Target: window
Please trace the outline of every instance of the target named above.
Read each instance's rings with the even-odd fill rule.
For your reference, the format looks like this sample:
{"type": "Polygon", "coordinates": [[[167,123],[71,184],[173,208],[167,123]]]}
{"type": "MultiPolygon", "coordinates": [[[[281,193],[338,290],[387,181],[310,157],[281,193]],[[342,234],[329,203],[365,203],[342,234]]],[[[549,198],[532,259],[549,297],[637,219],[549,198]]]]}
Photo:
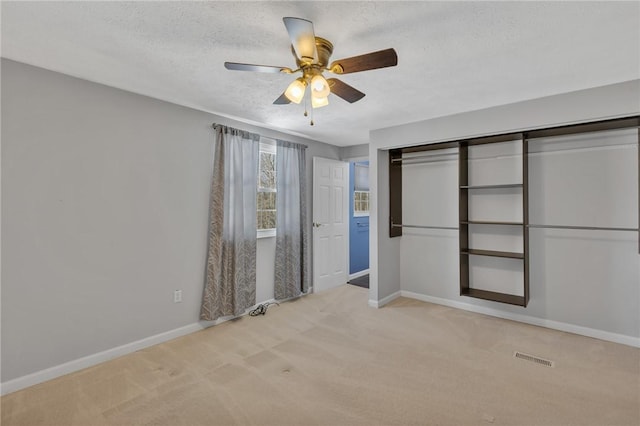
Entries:
{"type": "Polygon", "coordinates": [[[369,167],[368,162],[354,163],[354,198],[353,202],[354,208],[354,216],[369,216],[369,167]]]}
{"type": "Polygon", "coordinates": [[[354,216],[364,216],[369,214],[369,191],[354,191],[354,216]]]}
{"type": "Polygon", "coordinates": [[[257,221],[258,237],[264,237],[275,236],[276,220],[276,148],[275,141],[268,139],[262,138],[260,143],[259,162],[258,184],[257,201],[257,221]]]}

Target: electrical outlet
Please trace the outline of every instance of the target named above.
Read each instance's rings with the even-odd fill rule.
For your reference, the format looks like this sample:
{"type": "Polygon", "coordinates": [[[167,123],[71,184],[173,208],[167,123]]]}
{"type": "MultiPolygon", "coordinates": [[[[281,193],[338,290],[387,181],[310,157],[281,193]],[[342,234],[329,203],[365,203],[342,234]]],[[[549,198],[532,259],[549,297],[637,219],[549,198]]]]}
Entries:
{"type": "Polygon", "coordinates": [[[182,302],[182,290],[175,290],[174,293],[174,303],[178,303],[182,302]]]}

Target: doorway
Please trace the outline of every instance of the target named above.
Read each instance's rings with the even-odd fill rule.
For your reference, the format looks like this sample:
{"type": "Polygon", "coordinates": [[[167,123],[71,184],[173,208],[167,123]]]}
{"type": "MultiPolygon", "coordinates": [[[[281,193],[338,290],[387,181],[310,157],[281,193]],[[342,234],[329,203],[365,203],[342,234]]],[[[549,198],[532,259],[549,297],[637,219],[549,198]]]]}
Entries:
{"type": "Polygon", "coordinates": [[[351,161],[349,164],[349,279],[348,283],[369,289],[369,212],[370,204],[369,181],[369,161],[351,161]]]}

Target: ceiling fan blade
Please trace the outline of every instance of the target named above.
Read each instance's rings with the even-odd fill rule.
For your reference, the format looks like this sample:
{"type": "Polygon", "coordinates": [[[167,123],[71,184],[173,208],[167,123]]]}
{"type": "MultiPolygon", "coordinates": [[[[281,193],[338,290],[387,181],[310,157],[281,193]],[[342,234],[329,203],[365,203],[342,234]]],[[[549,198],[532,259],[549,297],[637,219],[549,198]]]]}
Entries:
{"type": "Polygon", "coordinates": [[[332,93],[340,97],[350,103],[353,103],[363,98],[365,94],[338,79],[334,78],[328,78],[327,81],[329,85],[331,92],[332,93]]]}
{"type": "Polygon", "coordinates": [[[315,36],[312,22],[306,19],[291,17],[284,17],[283,20],[291,41],[293,47],[298,58],[304,62],[316,62],[318,59],[315,41],[315,36]]]}
{"type": "Polygon", "coordinates": [[[392,48],[366,54],[338,60],[333,62],[329,68],[331,72],[339,74],[345,74],[387,67],[396,66],[397,64],[397,56],[396,51],[392,48]]]}
{"type": "Polygon", "coordinates": [[[283,105],[284,104],[288,104],[292,102],[285,96],[285,93],[282,93],[281,96],[274,101],[273,104],[283,105]]]}
{"type": "Polygon", "coordinates": [[[289,74],[293,71],[287,67],[281,67],[273,66],[259,65],[239,63],[229,62],[225,62],[224,65],[226,69],[231,70],[246,71],[250,71],[268,73],[285,73],[289,74]]]}

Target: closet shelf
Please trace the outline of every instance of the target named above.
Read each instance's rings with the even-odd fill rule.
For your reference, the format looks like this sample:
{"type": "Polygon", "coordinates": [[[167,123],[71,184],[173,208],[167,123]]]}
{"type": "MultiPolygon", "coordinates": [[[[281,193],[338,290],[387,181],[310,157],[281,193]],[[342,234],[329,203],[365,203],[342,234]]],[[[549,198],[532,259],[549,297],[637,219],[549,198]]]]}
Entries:
{"type": "Polygon", "coordinates": [[[464,224],[466,225],[470,224],[491,225],[508,225],[519,226],[523,226],[523,222],[501,221],[487,221],[471,220],[469,221],[461,221],[460,224],[464,224]]]}
{"type": "Polygon", "coordinates": [[[598,227],[571,225],[557,225],[531,224],[529,218],[529,139],[576,135],[621,129],[640,129],[640,115],[593,122],[527,130],[517,133],[499,134],[407,147],[390,149],[388,153],[389,205],[389,238],[403,236],[403,228],[438,228],[455,230],[455,226],[447,227],[403,224],[403,174],[402,163],[445,160],[449,161],[452,157],[448,150],[457,151],[458,181],[456,186],[458,194],[458,231],[459,283],[460,295],[526,307],[530,299],[530,246],[529,235],[531,229],[554,229],[638,232],[635,221],[633,227],[598,227]],[[514,283],[505,282],[501,275],[495,275],[496,280],[488,288],[521,294],[521,296],[474,288],[482,285],[478,266],[473,263],[482,259],[470,256],[489,256],[516,260],[513,262],[483,262],[495,264],[496,271],[514,272],[514,283]],[[475,246],[522,251],[518,252],[472,249],[476,233],[492,241],[491,245],[476,242],[475,246]],[[514,237],[518,245],[505,244],[507,238],[514,242],[514,237]],[[474,162],[479,156],[490,161],[474,162]],[[501,157],[510,160],[495,162],[501,157]],[[506,216],[517,211],[520,215],[506,216]],[[512,227],[505,231],[504,226],[512,227]]]}
{"type": "Polygon", "coordinates": [[[509,188],[522,188],[524,184],[520,183],[515,183],[513,184],[506,184],[484,185],[462,185],[461,184],[460,189],[488,189],[509,188]]]}
{"type": "MultiPolygon", "coordinates": [[[[458,164],[459,190],[459,225],[461,230],[459,234],[460,274],[460,295],[526,307],[529,299],[529,282],[528,271],[529,265],[528,242],[528,203],[528,143],[526,138],[506,141],[502,139],[496,140],[490,138],[482,141],[488,143],[508,142],[514,149],[521,144],[521,153],[513,158],[523,165],[517,176],[512,174],[512,178],[492,178],[494,182],[498,181],[502,183],[478,185],[470,176],[470,164],[472,160],[469,155],[487,148],[474,146],[479,144],[461,142],[459,153],[460,160],[458,164]],[[522,271],[522,296],[480,289],[471,287],[473,272],[471,256],[484,256],[515,260],[519,265],[511,265],[522,271]],[[516,234],[522,238],[521,247],[513,247],[521,252],[489,250],[470,248],[473,235],[479,230],[470,225],[488,225],[493,226],[482,231],[490,231],[489,236],[500,230],[496,226],[510,226],[509,234],[516,234]],[[474,208],[476,198],[484,198],[492,194],[509,195],[511,207],[521,207],[522,215],[503,219],[493,216],[479,215],[485,219],[474,220],[474,208]]],[[[500,290],[502,283],[496,281],[492,289],[500,290]]],[[[496,212],[502,210],[499,204],[488,202],[495,205],[496,212]]],[[[488,171],[486,165],[475,171],[488,171]]],[[[498,245],[498,249],[509,249],[498,245]]],[[[491,181],[487,176],[484,181],[491,181]]]]}
{"type": "Polygon", "coordinates": [[[522,253],[513,252],[497,251],[491,250],[469,249],[463,249],[460,254],[467,255],[475,255],[506,258],[520,259],[524,259],[524,254],[522,253]]]}
{"type": "Polygon", "coordinates": [[[473,288],[465,288],[461,290],[461,296],[467,296],[482,299],[499,302],[520,306],[526,307],[526,302],[524,297],[522,296],[477,289],[473,288]]]}

